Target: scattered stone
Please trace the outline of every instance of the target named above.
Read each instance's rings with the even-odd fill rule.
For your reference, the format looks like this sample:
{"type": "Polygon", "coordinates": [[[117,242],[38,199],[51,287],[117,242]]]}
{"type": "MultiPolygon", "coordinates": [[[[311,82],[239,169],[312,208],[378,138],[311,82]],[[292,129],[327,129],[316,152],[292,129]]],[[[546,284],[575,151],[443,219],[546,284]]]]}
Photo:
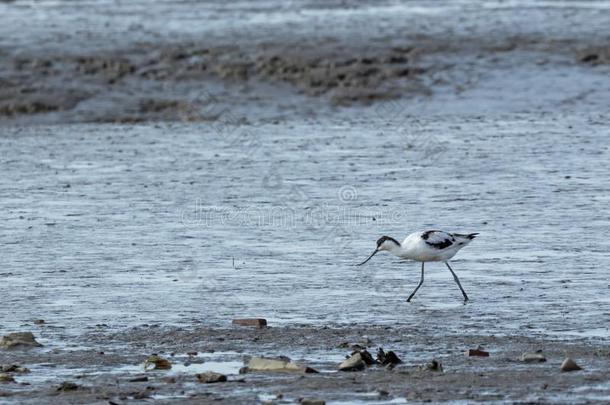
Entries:
{"type": "Polygon", "coordinates": [[[282,372],[294,372],[317,373],[317,371],[307,366],[283,360],[271,359],[256,357],[252,357],[248,362],[244,368],[240,369],[240,373],[245,373],[251,371],[259,371],[282,372]]]}
{"type": "Polygon", "coordinates": [[[392,351],[388,351],[387,353],[381,348],[379,348],[377,354],[377,361],[379,364],[386,365],[395,365],[400,363],[403,361],[392,351]]]}
{"type": "Polygon", "coordinates": [[[361,352],[357,352],[350,357],[342,362],[338,367],[338,371],[360,371],[365,369],[366,364],[362,357],[361,352]]]}
{"type": "Polygon", "coordinates": [[[151,396],[151,391],[155,390],[153,389],[155,388],[148,386],[150,387],[147,387],[143,390],[142,391],[133,393],[132,395],[134,400],[149,399],[151,396]]]}
{"type": "Polygon", "coordinates": [[[582,370],[582,368],[576,364],[576,362],[572,359],[568,357],[562,363],[560,368],[562,372],[568,372],[582,370]]]}
{"type": "Polygon", "coordinates": [[[196,376],[199,382],[204,383],[212,383],[225,382],[227,381],[227,377],[223,374],[210,371],[208,372],[196,374],[196,376]]]}
{"type": "Polygon", "coordinates": [[[0,373],[0,383],[15,382],[15,380],[10,374],[4,373],[0,373]]]}
{"type": "Polygon", "coordinates": [[[154,354],[147,358],[144,364],[144,371],[157,370],[168,370],[172,368],[170,361],[154,354]]]}
{"type": "Polygon", "coordinates": [[[355,351],[351,354],[353,355],[359,352],[362,359],[366,365],[371,365],[375,363],[375,361],[370,353],[366,350],[362,350],[358,351],[355,351]]]}
{"type": "Polygon", "coordinates": [[[343,342],[342,342],[338,345],[335,347],[340,348],[348,348],[350,347],[350,343],[346,341],[345,341],[343,342]]]}
{"type": "Polygon", "coordinates": [[[241,319],[233,319],[232,323],[235,325],[247,326],[251,326],[259,328],[263,328],[267,326],[267,322],[266,319],[260,318],[245,318],[241,319]]]}
{"type": "Polygon", "coordinates": [[[78,389],[79,387],[78,385],[72,382],[68,381],[64,381],[58,386],[57,391],[73,391],[78,389]]]}
{"type": "Polygon", "coordinates": [[[198,355],[198,352],[196,351],[188,351],[190,352],[185,353],[189,356],[193,357],[198,355]]]}
{"type": "Polygon", "coordinates": [[[1,365],[0,366],[0,372],[9,373],[28,373],[30,370],[25,367],[21,366],[17,364],[3,364],[1,365]]]}
{"type": "Polygon", "coordinates": [[[41,347],[42,345],[35,340],[34,335],[30,332],[18,332],[16,333],[10,333],[2,337],[0,341],[0,348],[9,349],[16,348],[20,348],[41,347]]]}
{"type": "Polygon", "coordinates": [[[485,351],[480,348],[476,348],[478,349],[471,349],[467,350],[466,355],[468,357],[489,357],[489,352],[485,351]]]}
{"type": "Polygon", "coordinates": [[[147,382],[149,380],[147,376],[141,376],[133,378],[127,381],[131,382],[147,382]]]}
{"type": "Polygon", "coordinates": [[[403,362],[402,361],[393,351],[388,351],[386,354],[385,364],[391,365],[395,365],[403,362]]]}
{"type": "Polygon", "coordinates": [[[581,56],[580,61],[586,63],[596,62],[600,59],[598,54],[592,53],[588,53],[590,54],[586,54],[583,56],[581,56]]]}
{"type": "Polygon", "coordinates": [[[426,369],[431,371],[438,372],[443,372],[443,368],[441,363],[440,362],[436,360],[433,360],[425,365],[426,369]]]}
{"type": "Polygon", "coordinates": [[[366,340],[362,342],[355,343],[351,343],[347,341],[342,342],[335,347],[345,349],[350,348],[353,352],[365,350],[372,342],[370,339],[366,338],[366,340]]]}
{"type": "Polygon", "coordinates": [[[546,362],[546,358],[540,353],[523,353],[521,357],[521,361],[524,362],[529,363],[546,362]]]}
{"type": "Polygon", "coordinates": [[[299,404],[304,405],[325,405],[325,401],[321,399],[313,398],[300,398],[299,403],[299,404]]]}

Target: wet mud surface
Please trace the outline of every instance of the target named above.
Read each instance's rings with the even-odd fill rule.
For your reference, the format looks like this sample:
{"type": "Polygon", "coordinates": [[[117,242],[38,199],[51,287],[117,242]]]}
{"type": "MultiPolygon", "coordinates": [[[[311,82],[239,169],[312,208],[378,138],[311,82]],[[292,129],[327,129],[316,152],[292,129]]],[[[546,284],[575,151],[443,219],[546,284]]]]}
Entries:
{"type": "Polygon", "coordinates": [[[568,342],[540,337],[461,335],[445,334],[441,339],[420,328],[404,326],[372,326],[352,325],[316,327],[301,325],[255,329],[239,327],[227,328],[168,328],[158,325],[144,325],[119,332],[107,332],[102,328],[86,333],[69,343],[91,348],[53,348],[58,342],[49,341],[49,347],[3,354],[4,361],[26,365],[31,372],[15,376],[16,382],[1,387],[0,394],[6,400],[21,403],[35,403],[41,397],[64,403],[125,403],[145,399],[179,403],[295,403],[300,398],[319,398],[331,403],[404,403],[478,401],[593,403],[607,401],[610,395],[609,372],[610,350],[600,342],[576,340],[568,342]],[[338,362],[353,351],[352,347],[367,347],[373,354],[378,347],[394,350],[403,361],[393,368],[371,365],[365,371],[345,372],[337,371],[338,362]],[[278,357],[280,355],[315,368],[318,374],[259,372],[239,373],[239,369],[250,356],[278,357]],[[149,353],[156,353],[168,359],[173,365],[171,370],[144,371],[143,364],[149,353]],[[197,382],[196,374],[208,370],[225,373],[228,381],[212,384],[197,382]],[[584,370],[566,373],[560,371],[560,364],[567,355],[576,359],[584,370]],[[520,360],[523,352],[541,352],[547,360],[541,363],[526,363],[520,360]],[[490,352],[490,357],[466,357],[465,350],[481,345],[490,352]],[[431,370],[425,366],[434,359],[441,363],[443,370],[431,370]],[[67,389],[64,380],[75,384],[67,389]]]}
{"type": "MultiPolygon", "coordinates": [[[[102,55],[31,57],[21,57],[12,61],[14,70],[5,77],[2,97],[5,101],[0,109],[0,115],[16,118],[21,115],[55,112],[77,113],[77,106],[91,104],[102,93],[109,97],[118,92],[123,100],[116,100],[113,111],[98,112],[82,110],[78,120],[94,122],[138,122],[152,120],[198,121],[215,120],[219,118],[218,99],[226,97],[222,93],[214,94],[206,89],[205,82],[220,83],[233,88],[233,92],[250,82],[285,83],[293,86],[295,92],[310,96],[325,96],[331,104],[369,103],[378,100],[397,99],[408,89],[425,93],[426,88],[415,79],[423,70],[414,64],[415,55],[410,48],[389,49],[369,56],[354,49],[337,49],[330,45],[326,51],[317,46],[291,46],[284,44],[265,44],[254,50],[245,50],[235,46],[204,48],[194,45],[168,45],[115,51],[102,55]],[[42,78],[49,87],[37,87],[42,78]]],[[[254,103],[262,92],[249,90],[245,92],[247,102],[254,103]]]]}
{"type": "Polygon", "coordinates": [[[240,111],[255,120],[281,120],[295,116],[329,116],[336,107],[359,107],[401,99],[410,101],[402,113],[487,110],[520,112],[543,109],[588,111],[592,107],[603,108],[608,102],[608,33],[604,28],[610,24],[610,11],[601,3],[562,2],[550,4],[488,2],[484,8],[474,3],[360,3],[349,6],[339,2],[320,3],[313,1],[290,4],[269,2],[243,3],[225,7],[222,2],[182,3],[133,1],[127,4],[99,1],[94,7],[76,2],[34,3],[17,1],[0,5],[7,18],[0,42],[0,115],[5,123],[189,121],[213,121],[240,111]]]}
{"type": "MultiPolygon", "coordinates": [[[[607,350],[609,289],[605,240],[582,235],[604,235],[608,216],[607,115],[529,114],[481,117],[439,116],[390,122],[356,119],[350,121],[212,127],[208,124],[80,125],[9,128],[1,140],[2,172],[3,265],[0,292],[9,310],[2,318],[2,333],[32,330],[45,347],[24,353],[0,351],[2,364],[16,362],[34,371],[23,377],[29,386],[7,383],[1,391],[17,404],[49,396],[77,403],[95,399],[122,403],[136,397],[158,396],[166,402],[220,398],[228,403],[252,403],[257,395],[283,393],[290,403],[300,396],[318,394],[331,401],[378,401],[377,389],[414,401],[448,401],[461,398],[582,403],[608,400],[607,356],[595,354],[607,350]],[[405,357],[404,373],[374,368],[352,376],[234,376],[217,388],[201,387],[191,371],[167,381],[162,371],[146,382],[128,382],[144,373],[138,367],[151,353],[176,354],[178,363],[188,362],[187,351],[220,353],[203,361],[240,363],[243,355],[288,356],[322,370],[333,370],[349,349],[335,350],[340,343],[363,340],[366,334],[376,345],[405,357]],[[481,234],[452,264],[472,300],[465,306],[449,273],[441,265],[427,264],[426,281],[411,304],[404,301],[419,279],[419,266],[380,255],[363,267],[355,267],[370,251],[380,234],[402,237],[412,230],[433,227],[481,234]],[[225,329],[232,318],[265,317],[273,327],[267,330],[225,329]],[[549,356],[546,364],[525,366],[517,361],[522,352],[538,350],[549,356]],[[431,376],[415,368],[439,356],[446,373],[431,376]],[[560,374],[558,367],[564,356],[573,356],[586,371],[560,374]],[[467,360],[463,351],[481,345],[492,353],[489,359],[467,360]],[[73,392],[55,391],[64,379],[89,388],[73,392]],[[44,325],[33,326],[34,319],[45,319],[44,325]],[[430,219],[423,211],[440,213],[430,219]]],[[[222,363],[210,371],[225,372],[222,363]]]]}
{"type": "Polygon", "coordinates": [[[608,229],[610,94],[608,43],[610,11],[604,2],[358,2],[239,2],[228,8],[223,2],[16,2],[0,2],[0,30],[0,295],[3,304],[0,333],[32,331],[43,347],[26,350],[0,350],[0,380],[0,403],[131,403],[154,399],[161,403],[293,403],[305,396],[337,404],[493,401],[500,403],[607,403],[610,399],[608,229]],[[410,305],[404,301],[419,280],[419,266],[379,254],[364,267],[354,267],[368,255],[381,234],[401,239],[414,230],[429,228],[481,233],[452,263],[472,301],[465,306],[449,272],[439,264],[426,264],[426,281],[410,305]],[[359,372],[335,372],[354,344],[394,351],[404,362],[391,369],[376,365],[359,372]],[[313,375],[238,373],[248,356],[287,357],[321,371],[313,375]],[[265,317],[271,327],[262,330],[228,326],[233,318],[265,317]],[[144,371],[143,363],[154,352],[172,361],[172,370],[144,371]],[[226,374],[228,382],[201,384],[195,375],[209,370],[226,374]],[[558,367],[570,355],[584,370],[562,373],[558,367]],[[541,351],[547,362],[522,363],[521,354],[541,351]],[[485,358],[466,357],[464,351],[481,346],[491,354],[485,358]],[[443,373],[425,368],[432,359],[442,362],[443,373]],[[29,368],[21,374],[11,364],[29,368]]]}

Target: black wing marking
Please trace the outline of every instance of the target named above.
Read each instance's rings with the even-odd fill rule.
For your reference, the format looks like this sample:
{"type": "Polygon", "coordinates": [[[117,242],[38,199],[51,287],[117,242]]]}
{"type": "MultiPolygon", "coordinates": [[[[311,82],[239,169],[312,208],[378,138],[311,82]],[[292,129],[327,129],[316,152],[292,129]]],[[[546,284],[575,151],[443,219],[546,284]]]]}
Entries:
{"type": "Polygon", "coordinates": [[[430,230],[423,233],[421,237],[425,242],[428,245],[438,249],[444,249],[451,246],[455,243],[455,239],[453,235],[442,231],[430,230]]]}

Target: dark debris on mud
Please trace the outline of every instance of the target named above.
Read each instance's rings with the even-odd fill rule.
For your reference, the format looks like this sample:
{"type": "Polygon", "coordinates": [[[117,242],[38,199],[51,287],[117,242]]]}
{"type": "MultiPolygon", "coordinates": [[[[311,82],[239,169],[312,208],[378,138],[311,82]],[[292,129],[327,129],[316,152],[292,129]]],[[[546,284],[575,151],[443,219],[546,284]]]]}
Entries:
{"type": "Polygon", "coordinates": [[[240,94],[240,83],[254,85],[260,82],[287,83],[306,96],[324,96],[331,104],[346,105],[392,99],[403,96],[409,91],[420,93],[427,91],[416,79],[425,70],[418,66],[412,48],[399,48],[372,50],[361,54],[353,49],[327,48],[323,50],[313,45],[296,47],[288,50],[285,45],[262,46],[258,49],[250,50],[235,46],[217,46],[205,47],[192,43],[149,47],[141,46],[136,49],[119,49],[102,54],[64,55],[20,55],[9,61],[8,68],[0,72],[0,115],[7,117],[74,110],[80,104],[79,122],[135,122],[149,120],[203,121],[216,118],[214,114],[206,114],[208,104],[216,101],[206,88],[206,83],[222,83],[240,94]],[[88,103],[97,106],[102,99],[122,104],[105,113],[92,111],[86,107],[88,103]],[[185,87],[195,89],[195,91],[185,91],[185,87]]]}
{"type": "Polygon", "coordinates": [[[5,55],[6,65],[0,72],[0,116],[27,123],[29,118],[51,116],[45,122],[104,122],[131,123],[147,121],[213,121],[219,119],[225,110],[238,105],[276,110],[289,109],[305,110],[303,99],[322,107],[364,105],[401,98],[432,97],[438,85],[448,85],[460,93],[477,83],[470,79],[491,68],[480,61],[493,61],[501,54],[515,54],[515,60],[526,57],[533,50],[540,53],[539,58],[548,62],[552,55],[570,53],[574,65],[597,66],[609,62],[608,49],[600,46],[584,47],[578,42],[556,44],[550,39],[516,37],[460,41],[449,38],[428,38],[418,34],[416,39],[399,36],[385,42],[379,41],[369,44],[338,38],[321,43],[305,38],[293,38],[288,41],[241,45],[202,44],[193,42],[142,44],[135,48],[88,51],[86,45],[77,54],[75,50],[65,54],[23,52],[5,55]],[[294,102],[294,97],[305,97],[298,102],[294,102]]]}

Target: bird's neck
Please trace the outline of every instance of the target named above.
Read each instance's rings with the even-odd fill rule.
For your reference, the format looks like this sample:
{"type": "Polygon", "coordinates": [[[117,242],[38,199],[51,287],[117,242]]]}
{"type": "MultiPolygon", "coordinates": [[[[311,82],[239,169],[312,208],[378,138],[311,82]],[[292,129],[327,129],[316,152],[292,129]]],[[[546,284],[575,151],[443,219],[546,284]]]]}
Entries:
{"type": "Polygon", "coordinates": [[[404,255],[404,250],[403,246],[394,244],[393,244],[388,248],[388,252],[391,254],[399,257],[404,255]]]}

